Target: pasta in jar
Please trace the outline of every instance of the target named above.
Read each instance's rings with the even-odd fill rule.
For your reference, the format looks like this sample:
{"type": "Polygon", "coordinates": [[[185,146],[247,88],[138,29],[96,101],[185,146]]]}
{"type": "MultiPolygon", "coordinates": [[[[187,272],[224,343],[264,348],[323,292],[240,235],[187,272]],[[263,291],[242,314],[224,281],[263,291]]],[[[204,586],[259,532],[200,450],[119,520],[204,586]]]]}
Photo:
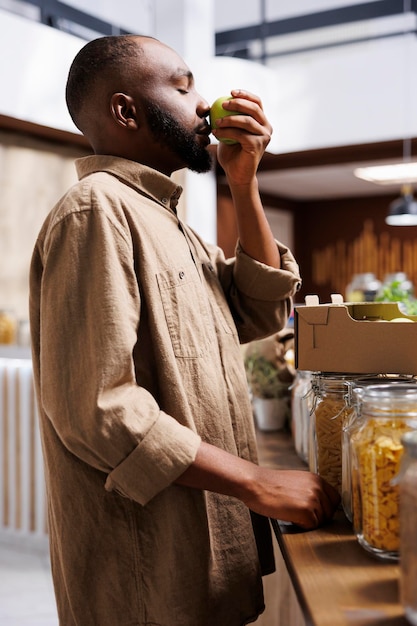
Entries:
{"type": "Polygon", "coordinates": [[[412,383],[416,384],[417,381],[409,376],[397,375],[366,375],[359,378],[352,384],[352,402],[354,409],[352,415],[344,423],[342,437],[342,503],[343,509],[348,520],[352,522],[353,517],[352,510],[352,477],[353,471],[351,463],[351,440],[355,438],[354,435],[360,426],[362,421],[359,417],[358,400],[361,396],[363,392],[363,388],[372,385],[378,385],[412,383]]]}
{"type": "Polygon", "coordinates": [[[401,439],[404,434],[417,426],[417,390],[414,384],[370,386],[363,391],[362,404],[362,425],[352,435],[351,441],[352,457],[352,497],[354,529],[360,544],[370,552],[382,558],[397,560],[399,553],[399,489],[397,481],[403,450],[401,439]]]}
{"type": "Polygon", "coordinates": [[[384,424],[384,420],[372,419],[354,438],[353,446],[357,461],[357,479],[359,491],[353,505],[361,508],[354,512],[354,518],[355,530],[359,531],[363,542],[376,549],[386,551],[399,551],[399,494],[398,485],[392,482],[399,470],[403,448],[400,440],[402,435],[409,430],[406,424],[400,420],[384,424]]]}
{"type": "Polygon", "coordinates": [[[311,470],[317,473],[341,493],[342,489],[342,432],[344,424],[349,418],[353,410],[349,400],[349,377],[344,376],[327,378],[323,375],[313,385],[316,395],[316,401],[311,422],[309,465],[311,470]]]}

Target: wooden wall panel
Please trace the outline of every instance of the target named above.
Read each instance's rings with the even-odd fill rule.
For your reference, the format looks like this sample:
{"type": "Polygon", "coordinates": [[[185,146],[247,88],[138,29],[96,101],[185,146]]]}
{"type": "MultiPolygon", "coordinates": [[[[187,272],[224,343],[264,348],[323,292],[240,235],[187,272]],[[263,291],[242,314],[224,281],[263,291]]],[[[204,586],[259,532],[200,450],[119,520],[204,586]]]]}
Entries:
{"type": "Polygon", "coordinates": [[[382,281],[386,274],[398,271],[405,271],[417,287],[417,227],[394,227],[384,224],[389,204],[396,196],[373,197],[298,203],[295,207],[295,253],[299,262],[303,279],[303,287],[299,295],[301,302],[306,294],[318,294],[322,302],[328,302],[331,293],[345,293],[346,287],[355,273],[372,272],[382,281]]]}
{"type": "Polygon", "coordinates": [[[40,227],[45,217],[62,195],[77,178],[73,159],[91,153],[85,147],[71,144],[66,145],[23,133],[0,129],[0,247],[2,254],[2,260],[0,268],[0,308],[9,309],[21,320],[27,320],[28,282],[28,270],[35,241],[40,227]]]}

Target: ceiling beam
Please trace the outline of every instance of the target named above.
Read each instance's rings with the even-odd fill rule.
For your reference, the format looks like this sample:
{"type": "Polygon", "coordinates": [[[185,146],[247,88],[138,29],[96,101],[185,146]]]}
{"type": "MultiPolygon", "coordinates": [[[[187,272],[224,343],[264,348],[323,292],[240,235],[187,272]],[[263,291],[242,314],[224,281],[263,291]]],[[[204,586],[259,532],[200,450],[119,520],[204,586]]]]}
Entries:
{"type": "MultiPolygon", "coordinates": [[[[388,159],[395,159],[399,161],[403,158],[403,139],[389,141],[332,147],[290,153],[278,154],[265,153],[259,166],[259,171],[266,171],[299,168],[321,166],[356,162],[361,161],[378,161],[388,159]]],[[[417,138],[411,139],[411,155],[417,155],[417,138]]]]}
{"type": "MultiPolygon", "coordinates": [[[[298,16],[271,21],[240,28],[217,32],[215,38],[216,54],[221,55],[226,50],[232,46],[240,45],[241,48],[250,41],[308,31],[314,29],[339,25],[390,16],[403,14],[403,4],[398,0],[380,0],[354,5],[346,6],[298,16]]],[[[410,0],[411,11],[417,14],[417,0],[410,0]]]]}

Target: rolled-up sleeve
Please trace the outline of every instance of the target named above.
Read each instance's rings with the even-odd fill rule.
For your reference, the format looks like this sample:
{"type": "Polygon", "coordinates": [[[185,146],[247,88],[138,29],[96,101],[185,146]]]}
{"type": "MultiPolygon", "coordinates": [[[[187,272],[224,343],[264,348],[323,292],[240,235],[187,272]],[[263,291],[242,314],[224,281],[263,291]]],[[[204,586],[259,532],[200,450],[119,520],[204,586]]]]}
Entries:
{"type": "Polygon", "coordinates": [[[158,419],[141,442],[108,476],[105,486],[108,491],[114,490],[123,495],[129,497],[143,505],[179,477],[194,460],[201,441],[200,437],[191,430],[178,424],[169,416],[160,411],[158,419]],[[164,445],[160,446],[163,440],[164,445]]]}
{"type": "Polygon", "coordinates": [[[289,249],[277,241],[277,247],[280,254],[281,264],[281,269],[276,269],[255,260],[246,254],[238,244],[236,251],[236,258],[234,270],[234,278],[237,289],[242,293],[253,299],[271,301],[280,301],[288,298],[292,298],[301,286],[301,280],[298,266],[293,255],[289,249]]]}
{"type": "Polygon", "coordinates": [[[212,250],[213,256],[213,263],[217,268],[218,276],[231,311],[241,343],[246,343],[276,333],[284,327],[292,310],[294,297],[301,286],[301,279],[298,265],[291,251],[280,242],[275,241],[280,255],[281,267],[277,269],[260,262],[247,255],[238,242],[235,257],[225,260],[221,252],[212,250]]]}

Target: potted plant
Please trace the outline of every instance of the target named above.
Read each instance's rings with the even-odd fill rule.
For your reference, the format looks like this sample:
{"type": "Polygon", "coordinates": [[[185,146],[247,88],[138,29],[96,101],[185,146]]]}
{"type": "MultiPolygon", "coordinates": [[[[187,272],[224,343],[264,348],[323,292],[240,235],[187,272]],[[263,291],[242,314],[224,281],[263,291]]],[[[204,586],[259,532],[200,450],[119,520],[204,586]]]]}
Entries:
{"type": "Polygon", "coordinates": [[[261,430],[267,431],[283,429],[291,415],[291,394],[290,389],[295,374],[293,362],[294,352],[294,335],[292,330],[285,330],[270,337],[249,344],[244,355],[244,362],[252,403],[256,425],[261,430]]]}

